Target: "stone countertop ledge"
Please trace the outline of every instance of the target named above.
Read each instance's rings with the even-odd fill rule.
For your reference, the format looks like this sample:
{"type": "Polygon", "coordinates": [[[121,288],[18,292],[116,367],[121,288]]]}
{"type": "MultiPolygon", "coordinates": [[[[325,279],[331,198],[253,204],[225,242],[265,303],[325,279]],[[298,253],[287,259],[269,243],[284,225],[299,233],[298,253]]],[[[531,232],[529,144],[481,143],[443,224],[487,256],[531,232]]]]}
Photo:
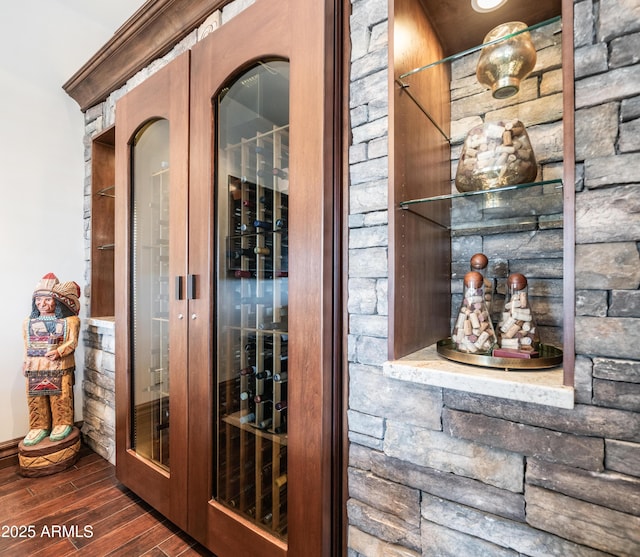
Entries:
{"type": "Polygon", "coordinates": [[[83,320],[86,325],[107,328],[114,328],[115,324],[115,316],[105,316],[103,317],[87,317],[83,320]]]}
{"type": "Polygon", "coordinates": [[[563,373],[562,366],[536,371],[506,371],[499,369],[463,364],[448,360],[438,354],[435,344],[396,360],[385,362],[383,366],[383,375],[394,379],[496,397],[569,409],[574,408],[574,389],[563,385],[563,373]]]}

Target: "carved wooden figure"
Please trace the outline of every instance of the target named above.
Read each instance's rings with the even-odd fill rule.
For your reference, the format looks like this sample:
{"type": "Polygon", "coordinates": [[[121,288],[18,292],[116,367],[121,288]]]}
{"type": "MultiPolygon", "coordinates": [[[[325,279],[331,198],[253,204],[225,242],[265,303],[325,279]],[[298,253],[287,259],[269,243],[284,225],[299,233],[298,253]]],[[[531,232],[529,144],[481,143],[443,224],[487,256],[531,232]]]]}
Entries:
{"type": "Polygon", "coordinates": [[[76,461],[80,445],[79,431],[74,426],[73,389],[75,365],[74,353],[77,346],[80,327],[79,310],[80,287],[73,281],[61,283],[53,273],[47,273],[40,281],[34,290],[31,315],[24,321],[23,336],[25,345],[24,374],[27,379],[27,395],[30,429],[19,446],[19,458],[21,473],[28,476],[47,475],[69,467],[76,461]]]}

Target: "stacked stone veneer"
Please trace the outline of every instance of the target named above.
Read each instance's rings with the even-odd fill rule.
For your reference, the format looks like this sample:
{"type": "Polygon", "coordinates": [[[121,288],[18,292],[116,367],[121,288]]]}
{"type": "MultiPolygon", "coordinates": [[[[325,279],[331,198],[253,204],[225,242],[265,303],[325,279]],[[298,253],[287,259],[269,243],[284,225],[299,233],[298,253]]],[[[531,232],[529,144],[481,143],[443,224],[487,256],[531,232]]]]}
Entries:
{"type": "MultiPolygon", "coordinates": [[[[114,386],[115,364],[115,335],[113,318],[102,319],[95,317],[84,321],[83,328],[85,351],[85,368],[83,386],[83,440],[100,455],[115,464],[115,391],[114,386]]],[[[135,75],[123,86],[110,94],[106,100],[85,111],[85,134],[84,138],[85,168],[84,199],[85,259],[85,302],[90,314],[91,268],[91,210],[92,202],[91,171],[92,142],[94,138],[115,124],[115,105],[117,100],[181,54],[192,48],[197,42],[255,2],[257,0],[236,0],[210,15],[201,26],[190,33],[166,55],[154,61],[135,75]]]]}
{"type": "Polygon", "coordinates": [[[637,0],[586,0],[575,3],[576,197],[576,408],[562,409],[398,381],[384,376],[387,259],[384,197],[387,128],[384,110],[387,93],[386,36],[386,0],[352,0],[351,35],[353,47],[350,106],[352,131],[349,233],[349,394],[348,543],[350,556],[555,556],[640,555],[640,256],[640,204],[638,190],[640,167],[640,6],[637,0]]]}
{"type": "Polygon", "coordinates": [[[85,365],[83,387],[83,423],[82,432],[84,442],[96,452],[111,463],[115,465],[115,335],[113,319],[86,319],[84,325],[85,365]]]}

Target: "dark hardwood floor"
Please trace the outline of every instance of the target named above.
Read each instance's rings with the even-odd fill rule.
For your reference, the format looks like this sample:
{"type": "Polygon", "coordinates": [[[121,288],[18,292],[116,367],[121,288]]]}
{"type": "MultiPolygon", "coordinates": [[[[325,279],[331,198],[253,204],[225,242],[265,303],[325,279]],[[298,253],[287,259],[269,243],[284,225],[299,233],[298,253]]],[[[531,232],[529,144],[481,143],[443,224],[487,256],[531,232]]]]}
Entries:
{"type": "Polygon", "coordinates": [[[25,478],[19,475],[17,465],[0,469],[0,555],[15,557],[27,556],[60,557],[70,555],[105,557],[109,556],[136,557],[177,557],[212,556],[212,554],[164,518],[116,480],[114,466],[88,449],[83,448],[79,459],[75,466],[53,475],[39,478],[25,478]]]}

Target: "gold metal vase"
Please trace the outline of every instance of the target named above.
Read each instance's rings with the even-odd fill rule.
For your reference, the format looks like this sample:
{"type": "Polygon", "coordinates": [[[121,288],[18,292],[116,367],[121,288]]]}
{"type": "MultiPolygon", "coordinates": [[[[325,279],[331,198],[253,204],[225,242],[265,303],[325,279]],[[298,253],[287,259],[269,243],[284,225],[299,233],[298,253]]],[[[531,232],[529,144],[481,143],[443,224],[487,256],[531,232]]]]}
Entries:
{"type": "Polygon", "coordinates": [[[485,37],[483,44],[498,41],[484,47],[481,52],[476,71],[477,81],[491,89],[493,97],[497,99],[504,99],[517,94],[520,88],[520,82],[528,76],[535,67],[537,57],[535,48],[532,42],[530,32],[521,30],[528,28],[524,22],[508,22],[500,25],[491,30],[485,37]],[[507,39],[496,41],[503,37],[507,39]]]}

